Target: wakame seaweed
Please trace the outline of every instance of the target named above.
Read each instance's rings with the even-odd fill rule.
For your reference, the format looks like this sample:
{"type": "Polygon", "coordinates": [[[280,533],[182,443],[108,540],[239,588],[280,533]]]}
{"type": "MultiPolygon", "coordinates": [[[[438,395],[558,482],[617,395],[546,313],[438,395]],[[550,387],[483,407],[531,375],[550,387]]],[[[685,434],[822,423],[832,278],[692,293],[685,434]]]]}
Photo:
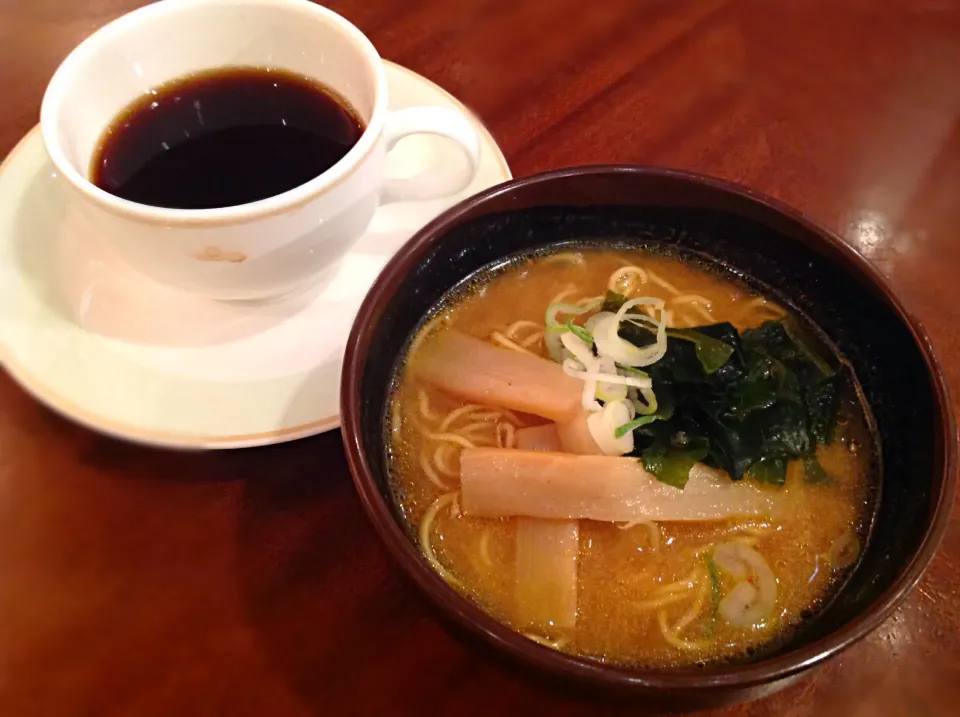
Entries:
{"type": "MultiPolygon", "coordinates": [[[[643,369],[651,376],[658,406],[655,420],[634,428],[634,453],[660,481],[683,488],[691,466],[698,460],[725,471],[736,481],[747,475],[761,482],[784,484],[788,460],[802,458],[805,478],[811,483],[829,480],[815,457],[816,446],[828,442],[836,420],[841,378],[837,367],[821,355],[814,343],[793,319],[788,317],[739,332],[732,324],[724,322],[685,329],[667,329],[667,351],[659,361],[643,369]]],[[[655,343],[655,334],[640,323],[622,322],[618,335],[638,347],[655,343]]],[[[603,309],[616,312],[627,299],[610,291],[603,309]]]]}

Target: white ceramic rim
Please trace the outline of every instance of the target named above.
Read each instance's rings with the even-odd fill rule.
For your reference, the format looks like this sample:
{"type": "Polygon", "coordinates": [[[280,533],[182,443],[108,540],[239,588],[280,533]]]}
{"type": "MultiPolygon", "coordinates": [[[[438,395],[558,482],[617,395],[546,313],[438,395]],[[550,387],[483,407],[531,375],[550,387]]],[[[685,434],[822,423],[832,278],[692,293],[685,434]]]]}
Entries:
{"type": "Polygon", "coordinates": [[[57,68],[47,87],[41,104],[40,125],[45,147],[56,169],[71,185],[89,200],[110,212],[145,223],[173,226],[204,224],[228,224],[256,219],[286,211],[307,202],[340,182],[350,174],[374,148],[382,133],[387,112],[387,81],[383,61],[370,40],[355,26],[337,13],[307,0],[240,0],[276,8],[279,12],[295,12],[334,26],[350,41],[367,63],[369,72],[375,79],[374,103],[370,119],[358,143],[334,166],[306,183],[276,196],[238,206],[197,210],[158,208],[119,198],[97,187],[77,170],[67,158],[59,142],[54,123],[61,113],[64,88],[71,82],[77,66],[84,59],[98,52],[102,44],[120,35],[136,24],[145,23],[165,14],[178,13],[185,7],[210,6],[229,6],[233,0],[160,0],[122,16],[97,30],[78,45],[57,68]]]}

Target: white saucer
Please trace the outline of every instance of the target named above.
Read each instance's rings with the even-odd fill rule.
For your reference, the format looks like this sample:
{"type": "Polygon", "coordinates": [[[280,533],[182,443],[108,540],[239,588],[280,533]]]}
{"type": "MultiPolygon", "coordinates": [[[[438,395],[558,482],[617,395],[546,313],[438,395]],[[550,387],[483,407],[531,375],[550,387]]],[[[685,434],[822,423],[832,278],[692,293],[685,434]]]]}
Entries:
{"type": "MultiPolygon", "coordinates": [[[[442,200],[384,205],[364,236],[331,275],[300,294],[265,305],[249,306],[217,303],[166,289],[130,269],[87,229],[54,174],[36,128],[27,135],[0,166],[0,356],[7,371],[22,386],[50,408],[90,428],[122,438],[161,446],[198,449],[247,447],[291,440],[330,430],[339,426],[339,385],[344,345],[359,304],[381,268],[408,237],[440,212],[464,198],[512,177],[505,160],[491,134],[454,98],[422,76],[387,62],[391,109],[421,104],[452,106],[474,119],[482,144],[480,169],[473,183],[460,194],[442,200]]],[[[390,155],[390,165],[406,176],[440,166],[453,177],[461,176],[466,160],[458,146],[442,138],[424,135],[404,139],[390,155]]]]}

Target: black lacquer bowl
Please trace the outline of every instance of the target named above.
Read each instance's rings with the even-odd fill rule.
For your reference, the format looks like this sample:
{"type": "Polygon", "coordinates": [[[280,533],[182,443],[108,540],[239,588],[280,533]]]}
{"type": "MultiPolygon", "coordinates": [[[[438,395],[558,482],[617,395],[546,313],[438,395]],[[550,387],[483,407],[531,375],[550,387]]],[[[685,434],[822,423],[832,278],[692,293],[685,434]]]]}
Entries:
{"type": "Polygon", "coordinates": [[[449,617],[504,653],[546,674],[615,691],[635,692],[672,707],[704,707],[759,696],[784,686],[798,675],[877,628],[916,583],[935,551],[945,528],[955,487],[956,431],[942,374],[921,326],[906,311],[876,269],[833,234],[776,201],[725,181],[666,169],[630,166],[597,166],[554,171],[502,184],[455,206],[416,234],[388,264],[359,311],[348,345],[341,391],[344,442],[357,490],[373,524],[398,563],[449,617]],[[871,538],[855,571],[832,604],[776,651],[750,663],[666,671],[624,668],[559,653],[527,640],[489,616],[448,586],[430,567],[404,529],[387,485],[382,425],[392,369],[408,337],[431,307],[453,286],[482,267],[512,254],[556,242],[585,239],[668,244],[675,250],[702,252],[774,289],[781,299],[812,319],[851,362],[875,417],[880,440],[882,489],[871,538]]]}

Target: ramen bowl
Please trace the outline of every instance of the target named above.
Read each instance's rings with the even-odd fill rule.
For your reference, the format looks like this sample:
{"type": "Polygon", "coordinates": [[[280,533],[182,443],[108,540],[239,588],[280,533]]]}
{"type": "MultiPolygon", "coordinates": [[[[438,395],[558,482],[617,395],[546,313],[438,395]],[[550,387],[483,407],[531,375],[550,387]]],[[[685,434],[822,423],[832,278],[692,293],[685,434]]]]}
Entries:
{"type": "Polygon", "coordinates": [[[639,696],[670,708],[700,708],[758,697],[784,687],[806,671],[859,640],[884,621],[918,581],[944,533],[955,487],[956,431],[942,374],[922,326],[909,314],[874,267],[839,238],[778,201],[726,181],[670,169],[636,166],[599,166],[557,170],[499,185],[451,208],[415,235],[390,261],[362,304],[347,346],[341,393],[343,441],[358,493],[375,529],[400,567],[452,621],[503,656],[564,683],[639,696]],[[856,567],[835,597],[774,648],[753,659],[668,669],[634,667],[561,652],[533,642],[496,619],[452,587],[427,562],[392,495],[385,426],[394,368],[413,332],[447,292],[483,268],[518,253],[574,240],[661,245],[704,255],[773,290],[781,302],[803,313],[819,326],[855,371],[878,434],[879,492],[870,535],[856,567]]]}

